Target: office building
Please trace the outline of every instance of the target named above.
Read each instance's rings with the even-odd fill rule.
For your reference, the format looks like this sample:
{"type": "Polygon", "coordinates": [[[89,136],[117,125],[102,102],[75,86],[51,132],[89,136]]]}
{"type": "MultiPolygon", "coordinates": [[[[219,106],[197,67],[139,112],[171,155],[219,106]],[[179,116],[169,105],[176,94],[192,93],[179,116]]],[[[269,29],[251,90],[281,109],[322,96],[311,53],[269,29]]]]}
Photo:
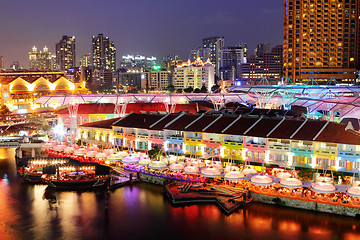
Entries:
{"type": "Polygon", "coordinates": [[[122,91],[126,92],[130,90],[134,90],[137,91],[142,89],[145,88],[145,77],[142,75],[146,74],[136,70],[134,70],[118,69],[118,78],[117,91],[124,90],[122,91]]]}
{"type": "Polygon", "coordinates": [[[178,55],[167,55],[162,57],[162,68],[167,70],[169,71],[173,71],[176,66],[181,63],[181,60],[180,60],[178,55]]]}
{"type": "Polygon", "coordinates": [[[359,69],[359,8],[359,0],[306,0],[302,1],[294,0],[284,0],[284,77],[289,77],[297,82],[306,82],[312,77],[320,84],[327,83],[332,76],[339,82],[346,83],[353,83],[356,76],[356,69],[359,69]]]}
{"type": "Polygon", "coordinates": [[[236,46],[227,47],[221,50],[221,56],[220,75],[220,79],[223,80],[229,80],[233,81],[240,78],[239,69],[239,68],[242,63],[246,63],[246,59],[247,49],[246,44],[240,44],[236,46]]]}
{"type": "Polygon", "coordinates": [[[281,80],[283,71],[282,64],[283,66],[282,59],[282,47],[283,46],[279,45],[272,48],[271,52],[263,51],[261,54],[249,56],[248,55],[246,63],[242,63],[239,68],[239,80],[247,84],[256,85],[263,78],[265,78],[273,84],[278,84],[281,80]]]}
{"type": "Polygon", "coordinates": [[[144,71],[148,69],[151,69],[157,65],[157,58],[153,56],[145,57],[147,56],[141,55],[135,55],[130,54],[122,56],[122,63],[121,61],[120,66],[121,68],[132,69],[130,70],[136,69],[140,71],[144,71]]]}
{"type": "Polygon", "coordinates": [[[255,55],[256,57],[260,57],[267,53],[270,53],[270,44],[266,43],[261,43],[256,46],[255,51],[254,49],[255,55]]]}
{"type": "Polygon", "coordinates": [[[195,62],[198,57],[203,61],[206,62],[207,60],[211,58],[211,49],[209,48],[200,47],[197,49],[192,49],[190,52],[190,56],[189,58],[191,62],[195,62]]]}
{"type": "Polygon", "coordinates": [[[159,70],[149,70],[145,72],[145,78],[148,90],[153,91],[167,91],[169,86],[171,83],[171,78],[172,76],[170,71],[158,69],[159,70]]]}
{"type": "Polygon", "coordinates": [[[75,37],[73,36],[71,37],[66,35],[62,37],[62,38],[56,45],[56,63],[59,67],[59,70],[65,71],[69,68],[73,68],[76,66],[75,49],[75,37]]]}
{"type": "Polygon", "coordinates": [[[209,48],[210,50],[210,61],[213,65],[214,64],[215,69],[215,73],[218,77],[219,76],[219,72],[221,59],[221,51],[224,47],[224,37],[209,37],[211,38],[206,38],[202,40],[203,46],[202,44],[202,48],[209,48]]]}
{"type": "Polygon", "coordinates": [[[110,69],[99,68],[95,68],[93,71],[92,83],[90,89],[91,90],[94,92],[95,91],[110,91],[115,88],[113,88],[113,74],[110,69]]]}

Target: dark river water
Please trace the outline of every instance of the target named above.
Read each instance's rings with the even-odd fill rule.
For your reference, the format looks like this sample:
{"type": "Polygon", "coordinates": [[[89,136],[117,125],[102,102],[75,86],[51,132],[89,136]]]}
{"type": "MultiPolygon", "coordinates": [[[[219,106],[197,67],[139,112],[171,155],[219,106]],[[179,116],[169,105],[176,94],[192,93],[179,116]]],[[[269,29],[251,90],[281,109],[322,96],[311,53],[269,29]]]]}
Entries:
{"type": "Polygon", "coordinates": [[[24,184],[16,174],[16,168],[13,150],[0,149],[0,240],[6,239],[150,239],[240,239],[319,239],[323,240],[334,239],[360,240],[360,220],[353,218],[287,208],[282,208],[270,205],[251,203],[231,215],[227,216],[213,204],[206,204],[178,207],[172,207],[164,196],[162,187],[144,183],[138,183],[115,190],[107,194],[105,191],[89,192],[56,191],[47,189],[46,185],[32,185],[24,184]]]}

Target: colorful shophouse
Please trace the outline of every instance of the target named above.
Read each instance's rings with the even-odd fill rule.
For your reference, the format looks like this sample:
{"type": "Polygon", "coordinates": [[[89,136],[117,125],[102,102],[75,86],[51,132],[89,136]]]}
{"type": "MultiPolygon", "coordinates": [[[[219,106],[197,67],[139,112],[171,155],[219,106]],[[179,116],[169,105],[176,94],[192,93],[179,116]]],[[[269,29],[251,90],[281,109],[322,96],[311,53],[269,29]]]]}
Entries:
{"type": "Polygon", "coordinates": [[[116,143],[126,147],[130,144],[138,150],[149,149],[156,145],[163,148],[167,152],[171,153],[188,154],[201,156],[206,155],[219,155],[224,161],[233,157],[236,161],[245,160],[252,162],[273,164],[283,167],[289,167],[293,164],[297,167],[325,169],[329,167],[339,171],[352,172],[359,166],[360,158],[360,133],[352,128],[352,124],[344,124],[304,118],[272,117],[244,115],[235,116],[218,114],[214,115],[202,114],[176,113],[172,114],[131,114],[115,123],[113,129],[116,143]]]}

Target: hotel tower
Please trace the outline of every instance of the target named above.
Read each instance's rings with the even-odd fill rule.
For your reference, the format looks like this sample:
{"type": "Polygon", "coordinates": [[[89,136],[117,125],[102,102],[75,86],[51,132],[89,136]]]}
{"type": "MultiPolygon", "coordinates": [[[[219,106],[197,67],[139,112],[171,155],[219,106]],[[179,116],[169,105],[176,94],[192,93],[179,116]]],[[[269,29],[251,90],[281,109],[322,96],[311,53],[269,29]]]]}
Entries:
{"type": "Polygon", "coordinates": [[[283,54],[284,58],[284,77],[297,82],[306,82],[312,77],[320,84],[325,84],[333,76],[339,83],[354,83],[356,76],[356,72],[359,68],[360,45],[359,38],[359,0],[284,0],[284,50],[283,54]]]}

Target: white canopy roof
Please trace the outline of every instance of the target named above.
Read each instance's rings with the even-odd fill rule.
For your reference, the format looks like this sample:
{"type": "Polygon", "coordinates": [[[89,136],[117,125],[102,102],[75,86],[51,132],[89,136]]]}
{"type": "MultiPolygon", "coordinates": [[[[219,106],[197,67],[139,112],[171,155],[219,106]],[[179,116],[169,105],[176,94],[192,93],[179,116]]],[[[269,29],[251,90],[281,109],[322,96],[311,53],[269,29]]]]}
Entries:
{"type": "Polygon", "coordinates": [[[271,177],[267,175],[259,174],[260,175],[256,175],[252,177],[251,178],[250,182],[255,185],[264,186],[270,185],[274,182],[273,181],[271,177]]]}

